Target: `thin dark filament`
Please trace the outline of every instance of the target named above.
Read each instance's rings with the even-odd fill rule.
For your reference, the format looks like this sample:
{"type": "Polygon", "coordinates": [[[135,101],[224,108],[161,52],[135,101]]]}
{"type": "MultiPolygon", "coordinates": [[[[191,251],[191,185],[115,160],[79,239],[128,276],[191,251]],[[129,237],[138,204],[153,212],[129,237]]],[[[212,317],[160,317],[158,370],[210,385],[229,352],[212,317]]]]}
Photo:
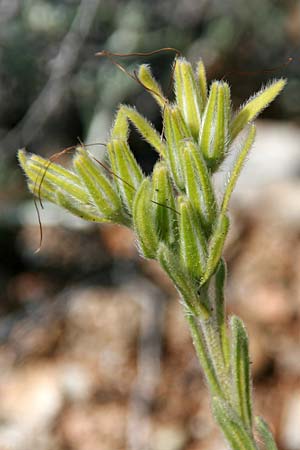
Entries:
{"type": "Polygon", "coordinates": [[[94,160],[102,167],[114,177],[117,178],[125,184],[129,186],[129,187],[135,191],[137,190],[129,183],[121,177],[115,173],[107,166],[102,162],[97,159],[98,158],[93,157],[94,160]]]}
{"type": "Polygon", "coordinates": [[[222,79],[226,78],[230,75],[252,76],[260,74],[267,74],[275,72],[280,70],[284,68],[294,61],[293,57],[288,57],[286,61],[283,63],[277,66],[270,68],[253,71],[235,71],[235,70],[227,72],[222,78],[222,79]]]}
{"type": "Polygon", "coordinates": [[[178,211],[174,208],[170,206],[157,202],[153,200],[151,200],[151,202],[159,206],[161,206],[174,212],[178,215],[180,215],[179,211],[178,211]]]}
{"type": "Polygon", "coordinates": [[[39,245],[37,249],[36,249],[34,253],[38,253],[41,249],[43,240],[43,229],[40,215],[40,211],[39,211],[37,202],[35,197],[33,197],[34,204],[36,211],[38,220],[39,228],[39,234],[40,238],[39,241],[39,245]]]}
{"type": "MultiPolygon", "coordinates": [[[[103,57],[107,57],[115,66],[129,77],[139,84],[147,91],[157,96],[162,100],[164,104],[162,112],[162,117],[164,117],[164,112],[167,105],[169,96],[170,96],[174,79],[175,63],[173,65],[167,90],[167,99],[158,92],[146,86],[140,79],[137,74],[136,70],[134,70],[132,75],[123,65],[115,61],[113,57],[118,57],[122,58],[136,56],[149,56],[157,54],[164,52],[170,52],[170,51],[175,53],[175,60],[183,54],[177,49],[170,47],[163,48],[148,52],[142,52],[120,53],[114,53],[104,50],[95,54],[97,56],[103,57]]],[[[160,139],[163,143],[165,125],[163,120],[162,126],[162,130],[160,135],[160,139]]]]}

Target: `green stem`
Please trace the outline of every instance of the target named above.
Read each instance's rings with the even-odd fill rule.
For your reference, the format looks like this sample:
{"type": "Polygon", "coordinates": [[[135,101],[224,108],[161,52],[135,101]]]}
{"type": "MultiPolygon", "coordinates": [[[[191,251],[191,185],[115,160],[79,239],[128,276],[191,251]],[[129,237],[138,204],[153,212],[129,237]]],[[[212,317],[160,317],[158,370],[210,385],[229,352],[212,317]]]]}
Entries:
{"type": "Polygon", "coordinates": [[[224,357],[221,340],[220,330],[216,321],[214,317],[207,320],[203,320],[198,324],[201,329],[205,340],[207,351],[210,356],[218,380],[222,388],[223,393],[222,397],[230,401],[230,378],[229,373],[224,357]]]}
{"type": "Polygon", "coordinates": [[[188,312],[186,316],[189,324],[192,337],[193,341],[200,364],[203,370],[211,391],[213,395],[216,395],[223,398],[222,388],[219,382],[211,356],[207,350],[206,343],[202,332],[199,326],[199,322],[194,316],[189,313],[188,312]]]}

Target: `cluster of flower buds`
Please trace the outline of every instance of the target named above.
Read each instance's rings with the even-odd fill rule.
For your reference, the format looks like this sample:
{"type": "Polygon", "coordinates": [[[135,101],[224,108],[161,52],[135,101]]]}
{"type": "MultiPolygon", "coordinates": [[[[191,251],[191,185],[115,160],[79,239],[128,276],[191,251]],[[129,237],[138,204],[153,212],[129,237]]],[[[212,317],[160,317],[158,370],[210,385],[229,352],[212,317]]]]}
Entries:
{"type": "Polygon", "coordinates": [[[161,136],[148,121],[132,107],[120,105],[107,145],[107,161],[100,165],[84,147],[77,148],[73,161],[73,170],[68,170],[54,163],[21,150],[19,154],[19,161],[28,178],[29,189],[37,196],[55,203],[86,220],[98,222],[112,222],[132,227],[136,233],[140,250],[144,257],[157,259],[174,282],[181,295],[186,306],[194,315],[208,318],[212,307],[206,301],[205,287],[219,265],[229,224],[227,212],[230,197],[246,157],[254,141],[255,127],[250,123],[280,92],[286,82],[280,78],[259,92],[243,105],[237,113],[233,114],[231,109],[230,86],[224,81],[213,81],[208,89],[204,65],[201,60],[194,71],[191,64],[183,58],[177,58],[173,72],[175,96],[175,102],[168,101],[147,65],[141,65],[138,74],[139,79],[161,107],[163,122],[163,132],[161,136]],[[145,140],[158,152],[159,158],[150,177],[145,177],[128,144],[129,126],[131,122],[145,140]],[[233,141],[245,127],[246,134],[239,144],[239,149],[221,201],[216,198],[212,177],[231,150],[233,141]]]}
{"type": "Polygon", "coordinates": [[[281,79],[264,88],[245,103],[237,113],[232,114],[229,84],[215,80],[208,90],[205,71],[202,61],[198,63],[196,72],[184,58],[177,58],[174,69],[175,102],[168,101],[147,65],[142,65],[137,75],[141,83],[151,94],[160,106],[163,120],[163,131],[160,135],[149,122],[132,107],[121,105],[117,113],[107,146],[107,153],[105,162],[97,161],[83,146],[77,147],[73,161],[73,171],[38,156],[19,151],[19,161],[28,178],[29,189],[37,197],[57,204],[84,219],[96,222],[112,222],[130,227],[135,231],[140,251],[144,257],[157,260],[173,281],[181,296],[197,353],[211,391],[213,412],[232,450],[259,450],[262,441],[264,450],[276,450],[276,445],[269,429],[263,419],[256,417],[256,427],[260,440],[259,447],[254,437],[248,340],[244,325],[238,317],[232,317],[228,327],[224,307],[224,285],[226,274],[222,253],[229,226],[227,211],[232,192],[255,137],[254,119],[281,91],[286,81],[281,79]],[[127,142],[131,123],[140,134],[158,153],[159,157],[150,177],[144,175],[127,142]],[[235,138],[245,129],[244,135],[239,141],[234,163],[221,199],[217,197],[213,183],[213,176],[234,146],[235,138]]]}

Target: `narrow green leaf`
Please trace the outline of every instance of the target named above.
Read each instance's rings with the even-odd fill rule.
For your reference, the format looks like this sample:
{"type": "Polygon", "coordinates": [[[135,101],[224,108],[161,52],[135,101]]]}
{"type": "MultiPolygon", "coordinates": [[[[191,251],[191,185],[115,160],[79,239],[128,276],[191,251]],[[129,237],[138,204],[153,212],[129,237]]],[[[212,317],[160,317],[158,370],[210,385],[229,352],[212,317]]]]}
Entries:
{"type": "Polygon", "coordinates": [[[138,237],[138,242],[143,255],[147,258],[156,258],[157,249],[159,244],[159,238],[156,227],[155,220],[156,205],[152,201],[152,195],[153,189],[151,181],[146,177],[141,184],[135,196],[133,207],[133,223],[135,231],[138,237]]]}
{"type": "Polygon", "coordinates": [[[272,433],[268,425],[262,417],[257,416],[255,419],[256,427],[256,428],[261,439],[264,445],[264,450],[278,450],[278,448],[275,441],[272,433]]]}
{"type": "Polygon", "coordinates": [[[133,201],[137,190],[143,179],[143,175],[140,167],[136,161],[126,141],[116,139],[112,139],[107,145],[113,175],[115,185],[116,185],[122,199],[124,205],[129,213],[131,213],[133,201]]]}
{"type": "Polygon", "coordinates": [[[197,139],[199,134],[201,119],[201,112],[203,109],[203,105],[199,87],[196,82],[191,64],[184,58],[178,58],[175,63],[174,78],[176,99],[185,122],[194,138],[197,139]]]}
{"type": "Polygon", "coordinates": [[[158,153],[163,156],[165,155],[165,144],[162,140],[160,134],[154,129],[153,125],[133,108],[125,106],[123,105],[122,110],[133,124],[142,136],[158,153]]]}
{"type": "Polygon", "coordinates": [[[112,139],[116,139],[127,140],[129,133],[129,126],[127,118],[126,112],[123,105],[121,105],[118,110],[115,119],[111,132],[111,137],[112,139]]]}
{"type": "Polygon", "coordinates": [[[197,321],[193,315],[187,313],[186,317],[189,324],[194,346],[196,350],[199,361],[203,370],[211,391],[213,395],[216,395],[221,397],[223,396],[222,389],[216,375],[212,360],[210,355],[207,351],[205,340],[199,325],[199,321],[197,321]]]}
{"type": "Polygon", "coordinates": [[[179,240],[180,244],[180,255],[182,264],[194,278],[199,280],[203,275],[205,270],[207,254],[207,248],[205,235],[203,231],[198,217],[188,199],[184,198],[179,202],[180,220],[180,236],[179,240]]]}
{"type": "Polygon", "coordinates": [[[247,431],[242,422],[238,416],[232,408],[227,401],[214,397],[212,403],[213,413],[216,420],[220,426],[230,446],[231,450],[258,450],[253,438],[249,432],[247,431]]]}
{"type": "Polygon", "coordinates": [[[224,213],[226,213],[231,196],[246,159],[255,139],[256,129],[254,125],[252,125],[242,147],[242,148],[238,155],[233,168],[230,174],[227,184],[225,192],[222,203],[221,210],[224,213]]]}
{"type": "Polygon", "coordinates": [[[217,324],[218,330],[219,328],[223,356],[226,367],[228,367],[230,360],[230,348],[228,334],[225,311],[224,287],[226,279],[226,266],[225,262],[222,258],[218,265],[215,276],[215,311],[217,324]]]}
{"type": "Polygon", "coordinates": [[[138,76],[138,78],[141,82],[149,91],[149,92],[153,97],[161,108],[162,108],[167,104],[167,100],[164,96],[161,88],[157,81],[154,78],[152,74],[151,70],[149,66],[145,64],[144,64],[139,67],[138,76]]]}
{"type": "Polygon", "coordinates": [[[212,185],[211,177],[204,160],[196,144],[191,141],[187,141],[182,144],[183,164],[184,169],[185,189],[188,197],[200,216],[203,226],[208,230],[210,230],[212,225],[215,220],[217,211],[217,206],[212,185]]]}
{"type": "Polygon", "coordinates": [[[166,106],[164,109],[164,131],[167,143],[166,148],[166,160],[170,169],[174,182],[179,190],[184,190],[184,185],[183,167],[182,158],[182,141],[191,136],[184,122],[180,111],[177,106],[166,106]]]}
{"type": "Polygon", "coordinates": [[[197,76],[200,90],[201,102],[201,112],[203,112],[207,101],[207,82],[205,66],[204,65],[202,60],[201,58],[197,65],[197,76]]]}
{"type": "Polygon", "coordinates": [[[286,83],[286,79],[280,79],[273,82],[269,85],[264,88],[249,99],[236,115],[231,124],[231,140],[233,140],[248,123],[253,121],[278,95],[284,87],[286,83]]]}
{"type": "Polygon", "coordinates": [[[178,228],[177,219],[179,214],[176,210],[173,188],[170,181],[166,164],[160,161],[155,165],[152,178],[153,186],[152,201],[155,205],[155,221],[158,234],[161,240],[167,243],[171,246],[174,246],[178,244],[178,228]]]}
{"type": "Polygon", "coordinates": [[[175,285],[181,295],[185,305],[189,311],[197,317],[200,317],[204,319],[208,318],[210,314],[208,307],[197,294],[197,289],[193,279],[190,276],[190,275],[180,263],[176,255],[168,249],[168,248],[164,243],[160,243],[157,254],[157,258],[163,268],[175,285]]]}
{"type": "Polygon", "coordinates": [[[250,370],[250,365],[248,343],[248,337],[243,322],[238,317],[234,316],[230,319],[231,337],[231,362],[232,384],[232,391],[235,408],[246,427],[250,430],[252,429],[252,406],[251,393],[250,370]]]}
{"type": "Polygon", "coordinates": [[[229,221],[228,217],[224,214],[220,214],[215,225],[209,244],[208,251],[208,257],[206,269],[205,273],[202,280],[202,285],[213,275],[221,258],[226,237],[228,232],[229,226],[229,221]]]}

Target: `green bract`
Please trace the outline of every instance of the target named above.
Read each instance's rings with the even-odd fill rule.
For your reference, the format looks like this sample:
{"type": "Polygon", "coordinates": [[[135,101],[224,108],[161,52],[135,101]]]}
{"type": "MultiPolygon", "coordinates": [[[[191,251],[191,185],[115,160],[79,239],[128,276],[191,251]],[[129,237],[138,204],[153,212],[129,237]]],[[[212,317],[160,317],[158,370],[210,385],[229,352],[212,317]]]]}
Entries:
{"type": "Polygon", "coordinates": [[[76,149],[72,169],[67,170],[52,162],[20,150],[18,155],[20,163],[28,179],[28,187],[35,196],[57,204],[86,220],[98,222],[112,222],[131,227],[136,233],[139,250],[145,258],[156,259],[172,280],[180,294],[198,356],[212,395],[212,407],[214,415],[232,449],[256,450],[261,447],[254,435],[255,424],[264,450],[276,450],[276,444],[266,423],[261,418],[253,419],[248,339],[242,320],[232,317],[228,328],[224,306],[224,287],[226,279],[226,268],[222,256],[225,241],[229,226],[228,207],[232,192],[255,137],[255,127],[251,122],[281,92],[286,80],[274,81],[255,95],[234,115],[231,110],[230,88],[226,82],[214,81],[208,89],[203,61],[198,62],[196,72],[184,58],[177,58],[174,69],[174,87],[176,100],[173,104],[168,101],[147,65],[142,65],[138,72],[140,82],[154,98],[161,109],[164,133],[159,134],[150,122],[132,107],[121,105],[117,113],[107,145],[107,163],[99,163],[82,146],[76,149]],[[131,122],[141,135],[157,152],[158,160],[150,177],[145,177],[134,156],[127,141],[131,122]],[[233,149],[235,138],[244,130],[244,136],[240,141],[233,166],[220,201],[215,191],[212,176],[233,149]]]}

